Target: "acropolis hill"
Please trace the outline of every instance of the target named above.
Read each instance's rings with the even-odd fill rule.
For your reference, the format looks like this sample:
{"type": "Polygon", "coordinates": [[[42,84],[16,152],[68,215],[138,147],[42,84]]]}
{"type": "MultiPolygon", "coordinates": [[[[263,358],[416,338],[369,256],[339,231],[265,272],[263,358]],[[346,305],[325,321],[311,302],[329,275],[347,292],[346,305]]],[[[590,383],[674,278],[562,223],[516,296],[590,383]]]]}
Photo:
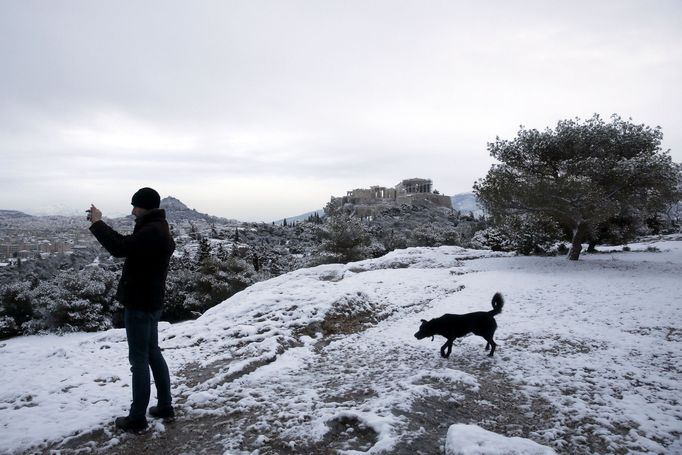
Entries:
{"type": "Polygon", "coordinates": [[[431,179],[411,178],[402,181],[392,188],[379,186],[373,186],[368,189],[355,189],[347,192],[347,196],[331,198],[331,204],[362,218],[373,216],[379,211],[392,206],[422,204],[429,204],[452,209],[452,198],[432,191],[433,184],[431,179]]]}

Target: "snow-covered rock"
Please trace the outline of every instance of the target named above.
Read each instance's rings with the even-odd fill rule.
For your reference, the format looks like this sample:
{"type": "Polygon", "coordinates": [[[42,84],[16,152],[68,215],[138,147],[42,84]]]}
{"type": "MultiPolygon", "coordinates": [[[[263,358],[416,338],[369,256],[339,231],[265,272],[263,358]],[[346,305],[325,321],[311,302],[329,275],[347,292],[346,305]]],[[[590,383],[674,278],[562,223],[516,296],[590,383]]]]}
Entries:
{"type": "Polygon", "coordinates": [[[506,437],[484,429],[476,425],[454,424],[448,430],[445,448],[445,455],[556,455],[556,452],[550,448],[536,443],[528,439],[516,437],[506,437]]]}

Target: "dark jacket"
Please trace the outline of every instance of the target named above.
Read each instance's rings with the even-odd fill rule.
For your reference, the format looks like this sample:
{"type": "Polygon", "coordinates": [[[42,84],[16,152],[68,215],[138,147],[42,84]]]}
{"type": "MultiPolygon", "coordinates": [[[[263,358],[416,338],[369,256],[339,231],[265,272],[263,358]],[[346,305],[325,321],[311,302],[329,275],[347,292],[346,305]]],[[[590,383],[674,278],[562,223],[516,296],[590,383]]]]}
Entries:
{"type": "Polygon", "coordinates": [[[138,219],[131,235],[121,235],[101,220],[91,224],[90,230],[106,250],[114,257],[126,257],[116,297],[126,308],[147,311],[155,311],[162,308],[165,294],[165,284],[170,258],[175,248],[175,243],[171,235],[165,214],[164,209],[153,209],[138,219]]]}

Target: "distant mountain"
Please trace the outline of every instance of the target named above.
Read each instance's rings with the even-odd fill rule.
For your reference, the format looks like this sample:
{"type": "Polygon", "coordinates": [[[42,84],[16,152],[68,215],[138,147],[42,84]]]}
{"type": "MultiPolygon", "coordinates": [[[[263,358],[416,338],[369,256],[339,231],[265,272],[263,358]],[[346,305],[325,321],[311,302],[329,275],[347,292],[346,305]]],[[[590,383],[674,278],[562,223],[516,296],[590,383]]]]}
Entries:
{"type": "Polygon", "coordinates": [[[474,216],[480,216],[485,213],[484,209],[480,206],[476,197],[473,193],[461,193],[451,197],[452,199],[452,204],[453,208],[463,214],[467,214],[470,212],[474,214],[474,216]]]}
{"type": "Polygon", "coordinates": [[[160,207],[164,209],[168,212],[170,211],[175,212],[190,211],[190,209],[182,202],[178,199],[171,196],[162,199],[160,203],[160,207]]]}
{"type": "Polygon", "coordinates": [[[217,217],[196,211],[198,210],[188,208],[185,204],[175,197],[169,196],[162,199],[160,203],[160,208],[165,209],[168,220],[177,222],[180,221],[197,221],[201,220],[211,223],[239,223],[239,221],[217,217]]]}
{"type": "Polygon", "coordinates": [[[171,196],[161,199],[160,208],[165,210],[168,219],[174,221],[190,221],[199,220],[210,221],[213,217],[207,214],[205,214],[189,208],[182,202],[178,199],[171,196]]]}
{"type": "Polygon", "coordinates": [[[33,216],[19,211],[11,210],[0,210],[0,219],[5,220],[17,219],[26,218],[32,218],[33,216]]]}

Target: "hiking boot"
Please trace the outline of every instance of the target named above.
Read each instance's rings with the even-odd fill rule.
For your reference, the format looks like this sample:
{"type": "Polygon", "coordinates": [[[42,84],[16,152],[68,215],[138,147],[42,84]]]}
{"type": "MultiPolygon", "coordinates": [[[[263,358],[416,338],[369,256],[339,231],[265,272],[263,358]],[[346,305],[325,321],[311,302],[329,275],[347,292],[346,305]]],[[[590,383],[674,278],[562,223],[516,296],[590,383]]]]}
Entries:
{"type": "Polygon", "coordinates": [[[174,420],[175,416],[174,412],[174,408],[172,406],[162,407],[157,406],[153,406],[149,408],[149,413],[152,417],[157,418],[163,419],[169,421],[174,420]]]}
{"type": "Polygon", "coordinates": [[[136,419],[132,419],[128,416],[124,417],[120,417],[116,418],[115,422],[115,426],[119,429],[129,432],[140,432],[146,429],[148,425],[146,418],[136,419]]]}

